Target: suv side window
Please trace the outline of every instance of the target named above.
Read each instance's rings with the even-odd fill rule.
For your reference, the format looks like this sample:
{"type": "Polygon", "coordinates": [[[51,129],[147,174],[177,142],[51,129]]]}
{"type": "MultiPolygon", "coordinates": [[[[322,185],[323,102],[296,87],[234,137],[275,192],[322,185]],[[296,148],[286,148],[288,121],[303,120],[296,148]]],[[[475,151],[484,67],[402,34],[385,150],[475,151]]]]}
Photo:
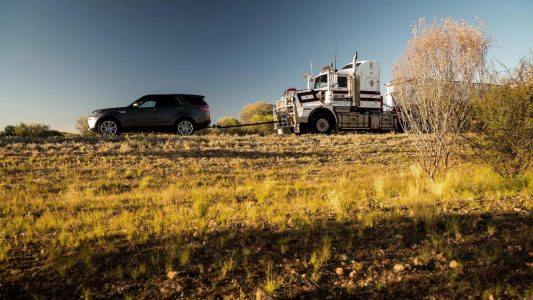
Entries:
{"type": "Polygon", "coordinates": [[[157,96],[157,107],[169,107],[176,106],[176,104],[168,97],[163,96],[159,96],[158,98],[157,96]]]}
{"type": "Polygon", "coordinates": [[[154,108],[156,106],[156,102],[155,100],[151,100],[145,99],[142,104],[139,105],[139,108],[154,108]]]}
{"type": "Polygon", "coordinates": [[[189,103],[190,104],[197,106],[207,106],[207,104],[204,100],[204,97],[202,96],[190,95],[180,95],[179,98],[189,103]]]}
{"type": "Polygon", "coordinates": [[[175,97],[171,96],[162,96],[157,99],[157,107],[176,107],[180,106],[180,104],[175,97]]]}

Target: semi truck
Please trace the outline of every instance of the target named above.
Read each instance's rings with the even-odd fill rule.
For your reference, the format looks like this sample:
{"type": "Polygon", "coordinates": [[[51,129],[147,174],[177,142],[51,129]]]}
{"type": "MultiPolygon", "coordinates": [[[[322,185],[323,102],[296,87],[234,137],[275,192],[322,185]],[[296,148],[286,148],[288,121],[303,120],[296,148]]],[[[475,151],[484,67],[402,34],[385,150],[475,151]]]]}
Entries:
{"type": "Polygon", "coordinates": [[[322,68],[318,75],[307,74],[303,75],[307,81],[307,90],[298,90],[294,88],[287,89],[276,103],[273,111],[275,127],[279,134],[292,133],[320,133],[324,134],[335,132],[353,130],[379,131],[384,132],[401,131],[400,121],[395,110],[384,104],[384,99],[380,92],[380,65],[378,61],[357,61],[357,51],[350,63],[346,64],[339,70],[330,65],[322,68]]]}

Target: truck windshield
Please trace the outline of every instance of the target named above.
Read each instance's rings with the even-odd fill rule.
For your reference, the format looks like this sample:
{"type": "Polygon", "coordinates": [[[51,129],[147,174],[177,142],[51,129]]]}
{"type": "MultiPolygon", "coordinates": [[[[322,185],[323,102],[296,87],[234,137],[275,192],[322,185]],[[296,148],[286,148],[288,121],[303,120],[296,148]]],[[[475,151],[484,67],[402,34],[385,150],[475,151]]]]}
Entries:
{"type": "Polygon", "coordinates": [[[320,88],[327,87],[327,74],[326,74],[319,76],[315,78],[314,89],[318,89],[320,88]]]}

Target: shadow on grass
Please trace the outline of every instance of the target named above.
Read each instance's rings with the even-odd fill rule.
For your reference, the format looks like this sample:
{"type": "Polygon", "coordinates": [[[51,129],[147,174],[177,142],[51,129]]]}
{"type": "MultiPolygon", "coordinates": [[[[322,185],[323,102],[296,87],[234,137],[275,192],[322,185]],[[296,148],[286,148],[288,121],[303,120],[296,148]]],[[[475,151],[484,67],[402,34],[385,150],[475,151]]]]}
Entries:
{"type": "Polygon", "coordinates": [[[454,298],[472,295],[479,297],[490,294],[501,297],[514,297],[529,293],[533,271],[526,263],[531,261],[533,218],[529,212],[496,215],[482,214],[456,215],[444,215],[434,224],[414,223],[412,219],[402,216],[379,219],[372,227],[365,227],[356,221],[319,220],[310,226],[277,230],[267,228],[251,229],[236,227],[230,230],[210,230],[205,233],[191,233],[163,238],[149,238],[142,242],[129,241],[120,236],[109,237],[106,241],[93,241],[85,243],[70,254],[62,254],[38,260],[41,247],[37,244],[14,250],[9,261],[0,267],[0,298],[9,299],[34,297],[51,298],[79,298],[86,295],[96,298],[122,298],[126,295],[149,299],[182,297],[189,298],[254,297],[257,288],[272,287],[274,297],[300,299],[333,297],[337,298],[426,298],[433,295],[439,298],[454,298]],[[169,271],[175,271],[173,280],[166,277],[169,271]]]}

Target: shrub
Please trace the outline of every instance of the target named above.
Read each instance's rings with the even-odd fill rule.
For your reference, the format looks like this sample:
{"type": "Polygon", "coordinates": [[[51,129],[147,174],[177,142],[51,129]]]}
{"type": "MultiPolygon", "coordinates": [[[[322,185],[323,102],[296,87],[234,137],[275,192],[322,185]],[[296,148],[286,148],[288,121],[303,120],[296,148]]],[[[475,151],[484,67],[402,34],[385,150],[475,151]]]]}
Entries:
{"type": "MultiPolygon", "coordinates": [[[[258,101],[254,103],[249,104],[244,107],[240,113],[240,122],[244,124],[250,123],[254,123],[269,122],[273,121],[273,105],[262,101],[258,101]]],[[[253,133],[262,135],[266,135],[274,133],[274,128],[273,124],[265,124],[261,125],[242,127],[242,131],[248,133],[253,133]]]]}
{"type": "Polygon", "coordinates": [[[59,136],[63,136],[63,134],[56,130],[51,130],[49,125],[39,124],[27,124],[22,122],[14,126],[12,125],[6,126],[4,130],[1,135],[3,136],[12,137],[14,136],[19,137],[46,137],[59,136]]]}
{"type": "Polygon", "coordinates": [[[487,87],[482,96],[478,97],[473,101],[474,117],[472,123],[474,135],[468,136],[480,161],[489,165],[500,175],[513,177],[525,173],[531,163],[533,152],[533,56],[521,59],[514,71],[508,71],[502,76],[493,75],[492,80],[493,84],[487,87]]]}
{"type": "Polygon", "coordinates": [[[86,136],[84,135],[89,135],[94,134],[89,130],[88,125],[88,118],[86,117],[79,117],[81,118],[77,119],[75,127],[79,131],[80,135],[86,136]]]}
{"type": "MultiPolygon", "coordinates": [[[[229,126],[238,125],[241,123],[237,119],[233,117],[226,116],[219,119],[216,124],[222,126],[229,126]]],[[[237,134],[243,134],[242,127],[233,127],[231,128],[221,128],[214,132],[220,133],[237,134]]]]}

